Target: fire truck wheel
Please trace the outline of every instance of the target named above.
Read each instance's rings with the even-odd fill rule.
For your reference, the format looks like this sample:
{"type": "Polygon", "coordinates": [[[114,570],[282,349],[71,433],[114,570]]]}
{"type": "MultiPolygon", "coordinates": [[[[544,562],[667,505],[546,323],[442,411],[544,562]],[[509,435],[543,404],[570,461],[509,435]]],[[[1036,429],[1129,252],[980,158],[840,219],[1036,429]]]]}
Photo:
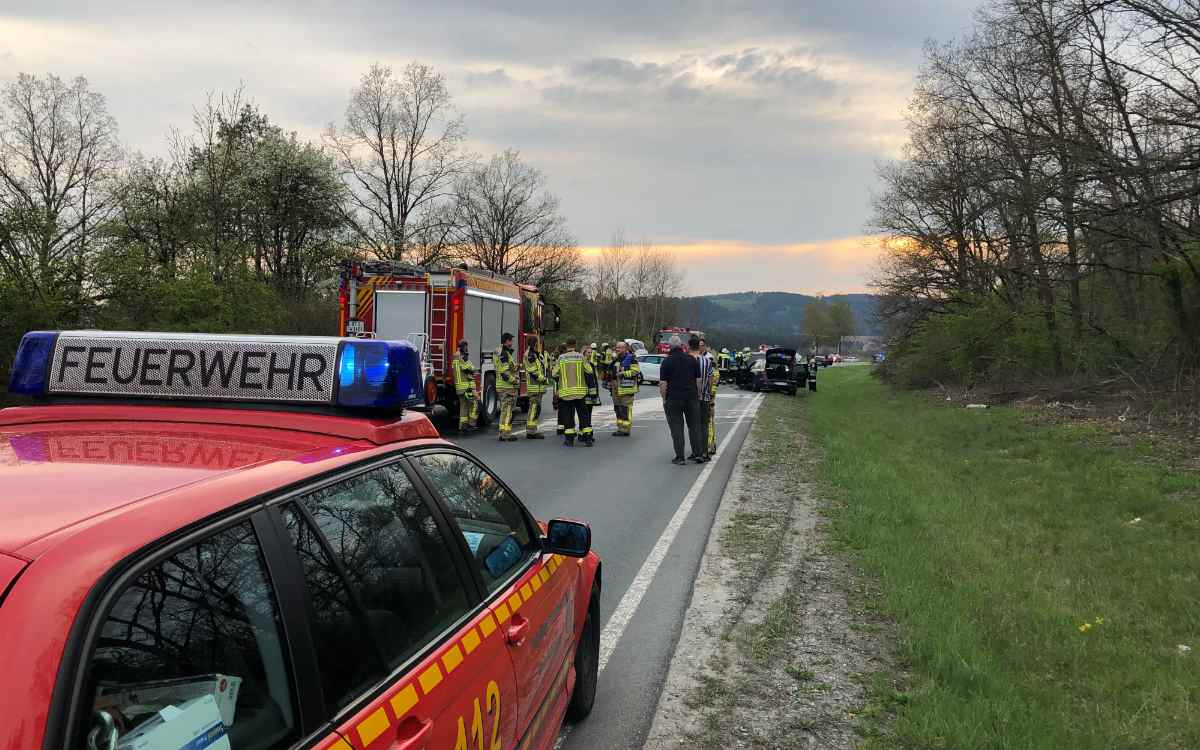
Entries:
{"type": "Polygon", "coordinates": [[[486,377],[483,390],[483,394],[479,410],[478,425],[481,429],[486,427],[499,418],[499,400],[495,385],[495,374],[489,373],[486,377]]]}

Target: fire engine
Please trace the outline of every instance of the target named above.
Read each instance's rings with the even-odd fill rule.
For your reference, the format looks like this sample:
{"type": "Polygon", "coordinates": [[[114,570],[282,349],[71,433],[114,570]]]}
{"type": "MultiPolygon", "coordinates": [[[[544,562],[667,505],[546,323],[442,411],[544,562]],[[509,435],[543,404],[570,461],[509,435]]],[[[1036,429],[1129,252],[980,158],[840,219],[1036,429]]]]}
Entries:
{"type": "Polygon", "coordinates": [[[702,338],[706,337],[703,331],[682,327],[664,327],[655,333],[653,340],[654,347],[654,351],[658,353],[665,354],[669,353],[670,349],[670,340],[672,336],[679,336],[686,346],[687,340],[693,335],[702,338]]]}
{"type": "MultiPolygon", "coordinates": [[[[476,389],[480,400],[480,426],[485,426],[498,417],[499,407],[492,356],[503,332],[514,333],[517,357],[522,357],[532,339],[541,351],[544,334],[559,330],[559,308],[544,302],[538,289],[491,272],[462,266],[429,268],[395,261],[371,261],[343,263],[339,291],[339,335],[394,340],[409,339],[421,354],[425,408],[440,404],[455,414],[457,410],[452,363],[459,340],[466,340],[477,377],[476,389]]],[[[527,408],[526,384],[521,382],[519,408],[527,408]]]]}

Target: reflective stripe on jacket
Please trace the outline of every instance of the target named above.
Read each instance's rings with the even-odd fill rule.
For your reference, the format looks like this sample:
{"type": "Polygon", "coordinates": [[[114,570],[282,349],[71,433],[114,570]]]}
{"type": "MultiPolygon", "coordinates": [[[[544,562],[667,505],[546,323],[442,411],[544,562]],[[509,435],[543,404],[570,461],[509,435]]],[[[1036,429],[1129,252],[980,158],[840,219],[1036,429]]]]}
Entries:
{"type": "Polygon", "coordinates": [[[627,354],[622,358],[617,360],[615,364],[615,375],[617,382],[617,394],[621,396],[632,395],[638,393],[638,376],[640,372],[640,366],[633,354],[627,354]]]}
{"type": "Polygon", "coordinates": [[[574,351],[567,351],[557,358],[556,366],[557,396],[563,400],[574,400],[583,398],[587,392],[587,387],[584,373],[585,361],[581,353],[574,351]]]}
{"type": "Polygon", "coordinates": [[[469,360],[465,360],[460,356],[456,356],[453,361],[455,392],[459,394],[465,393],[469,391],[473,392],[475,387],[474,372],[474,368],[469,360]]]}
{"type": "Polygon", "coordinates": [[[546,373],[544,367],[543,356],[535,351],[532,359],[527,356],[525,362],[525,370],[528,380],[527,392],[531,395],[540,395],[545,393],[547,389],[547,382],[546,373]]]}
{"type": "Polygon", "coordinates": [[[493,358],[496,375],[496,389],[500,392],[505,392],[517,390],[519,386],[519,377],[517,363],[511,353],[501,345],[495,351],[493,358]]]}

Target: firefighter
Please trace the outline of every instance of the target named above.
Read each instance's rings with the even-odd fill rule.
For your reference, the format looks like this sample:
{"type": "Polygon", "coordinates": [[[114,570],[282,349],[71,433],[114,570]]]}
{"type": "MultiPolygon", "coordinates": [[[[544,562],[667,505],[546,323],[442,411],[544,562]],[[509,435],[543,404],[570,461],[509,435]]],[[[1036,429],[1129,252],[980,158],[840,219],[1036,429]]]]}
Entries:
{"type": "Polygon", "coordinates": [[[499,440],[503,442],[514,441],[518,439],[511,434],[513,412],[519,385],[519,364],[514,356],[512,347],[513,337],[512,333],[504,332],[501,337],[501,344],[494,353],[494,361],[496,376],[496,388],[500,401],[499,440]]]}
{"type": "Polygon", "coordinates": [[[599,370],[602,382],[606,388],[611,381],[613,376],[613,366],[615,359],[615,354],[609,342],[603,342],[599,357],[599,370]]]}
{"type": "Polygon", "coordinates": [[[544,353],[539,351],[537,339],[531,337],[524,364],[527,381],[527,392],[529,404],[526,427],[526,439],[544,439],[544,435],[539,430],[538,420],[540,416],[543,396],[547,389],[547,365],[544,353]]]}
{"type": "Polygon", "coordinates": [[[716,452],[715,402],[720,376],[719,370],[715,363],[704,338],[699,339],[699,350],[700,356],[706,358],[710,365],[706,368],[702,368],[702,373],[707,373],[707,378],[700,385],[701,422],[705,433],[706,455],[712,457],[716,452]]]}
{"type": "Polygon", "coordinates": [[[629,350],[625,342],[617,342],[613,366],[613,377],[610,383],[613,398],[617,429],[614,436],[630,436],[632,427],[632,411],[639,384],[640,367],[635,356],[629,350]]]}
{"type": "Polygon", "coordinates": [[[453,361],[454,385],[458,401],[459,422],[458,427],[460,432],[471,432],[475,430],[475,426],[478,415],[478,402],[476,397],[474,368],[469,359],[468,342],[464,339],[458,343],[458,354],[453,361]]]}
{"type": "Polygon", "coordinates": [[[557,371],[557,364],[558,360],[567,350],[566,344],[559,344],[553,356],[547,369],[551,385],[554,389],[554,393],[552,397],[552,408],[559,417],[556,426],[556,434],[562,436],[565,431],[565,425],[559,414],[559,403],[557,371]]]}
{"type": "Polygon", "coordinates": [[[585,379],[585,360],[583,354],[575,350],[576,342],[575,337],[568,337],[565,344],[566,350],[557,358],[555,367],[556,395],[558,402],[558,419],[564,435],[564,447],[574,447],[577,434],[576,416],[581,429],[586,428],[591,435],[590,409],[586,409],[584,401],[587,395],[587,385],[585,379]]]}
{"type": "Polygon", "coordinates": [[[589,346],[584,352],[584,375],[586,387],[586,394],[583,407],[586,411],[587,421],[587,428],[580,428],[579,439],[586,446],[591,448],[594,444],[594,436],[591,424],[592,410],[597,406],[601,405],[600,392],[598,353],[589,346]]]}

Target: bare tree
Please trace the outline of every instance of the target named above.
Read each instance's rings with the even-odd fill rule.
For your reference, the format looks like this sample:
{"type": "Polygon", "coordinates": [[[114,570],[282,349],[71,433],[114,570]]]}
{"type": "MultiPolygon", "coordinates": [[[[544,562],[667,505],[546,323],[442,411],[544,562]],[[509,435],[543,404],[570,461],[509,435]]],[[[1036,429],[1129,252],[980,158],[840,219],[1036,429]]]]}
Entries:
{"type": "Polygon", "coordinates": [[[579,250],[559,210],[558,200],[547,189],[543,173],[521,160],[519,152],[509,149],[469,172],[457,182],[453,238],[454,253],[460,259],[479,267],[548,289],[565,286],[582,278],[584,269],[579,250]]]}
{"type": "Polygon", "coordinates": [[[443,205],[452,197],[453,184],[470,163],[463,149],[465,129],[461,115],[455,110],[443,76],[428,66],[413,62],[396,75],[390,67],[374,63],[352,92],[341,130],[330,124],[325,137],[350,190],[352,209],[345,218],[367,250],[379,257],[423,263],[433,262],[444,245],[428,238],[445,234],[448,217],[443,205]]]}
{"type": "Polygon", "coordinates": [[[108,113],[104,97],[90,90],[87,80],[81,77],[68,82],[50,74],[43,78],[24,74],[4,88],[0,106],[0,264],[4,273],[31,302],[69,304],[78,302],[85,292],[88,265],[100,226],[113,210],[111,183],[121,158],[116,122],[108,113]]]}

